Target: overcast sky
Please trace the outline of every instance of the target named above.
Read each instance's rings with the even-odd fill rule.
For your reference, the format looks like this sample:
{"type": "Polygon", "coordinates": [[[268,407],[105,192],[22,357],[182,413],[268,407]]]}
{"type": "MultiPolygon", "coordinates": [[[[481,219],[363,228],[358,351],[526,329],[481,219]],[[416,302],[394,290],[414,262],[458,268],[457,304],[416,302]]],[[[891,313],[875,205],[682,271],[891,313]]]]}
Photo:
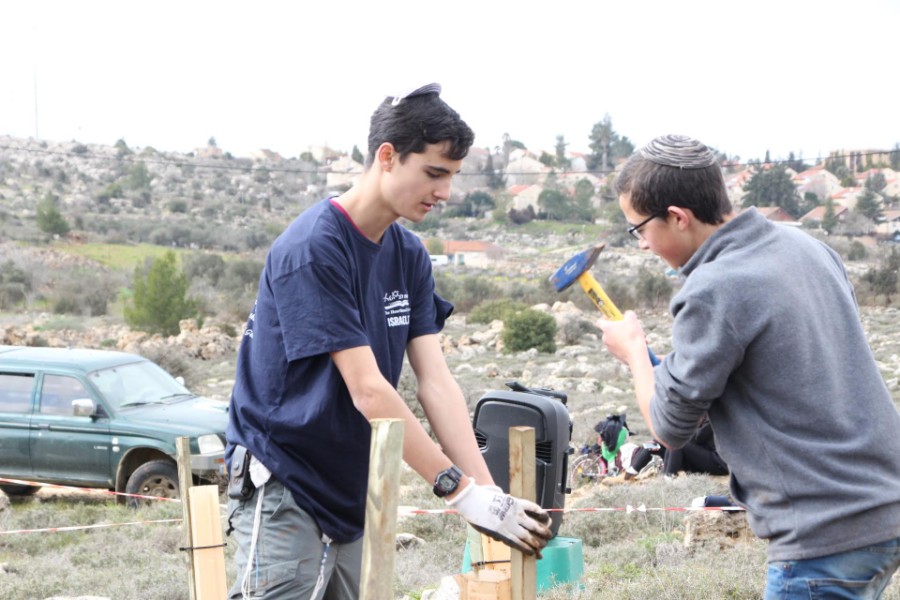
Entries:
{"type": "Polygon", "coordinates": [[[470,0],[361,2],[357,0],[244,1],[156,0],[79,1],[10,0],[0,10],[0,135],[113,145],[121,137],[131,146],[188,153],[214,136],[219,147],[239,157],[263,147],[291,158],[313,145],[365,149],[369,115],[385,95],[434,80],[443,84],[443,96],[475,130],[477,147],[497,147],[505,132],[534,150],[553,151],[557,135],[564,135],[572,150],[586,151],[591,127],[609,113],[615,130],[638,146],[663,133],[685,133],[742,159],[796,155],[813,159],[832,150],[889,149],[900,141],[897,54],[900,0],[821,1],[789,0],[744,2],[679,0],[603,1],[470,0]]]}

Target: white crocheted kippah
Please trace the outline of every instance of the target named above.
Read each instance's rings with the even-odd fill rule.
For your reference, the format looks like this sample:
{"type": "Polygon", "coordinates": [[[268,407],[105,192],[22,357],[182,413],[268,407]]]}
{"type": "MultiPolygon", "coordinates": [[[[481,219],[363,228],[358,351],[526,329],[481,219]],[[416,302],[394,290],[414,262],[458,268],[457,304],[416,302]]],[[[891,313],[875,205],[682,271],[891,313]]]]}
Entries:
{"type": "Polygon", "coordinates": [[[639,150],[641,156],[657,164],[685,169],[705,168],[716,164],[717,160],[713,152],[704,144],[698,140],[682,135],[669,134],[656,138],[639,150]]]}

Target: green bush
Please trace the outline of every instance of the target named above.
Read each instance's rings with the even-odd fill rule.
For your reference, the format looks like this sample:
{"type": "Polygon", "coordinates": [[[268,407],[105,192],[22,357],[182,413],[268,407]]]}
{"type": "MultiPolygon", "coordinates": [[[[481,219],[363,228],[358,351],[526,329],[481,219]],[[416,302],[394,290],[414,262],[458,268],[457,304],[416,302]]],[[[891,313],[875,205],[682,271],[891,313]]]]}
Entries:
{"type": "Polygon", "coordinates": [[[530,306],[541,303],[546,303],[551,304],[562,299],[557,291],[546,277],[541,277],[536,281],[518,281],[514,280],[508,283],[507,288],[504,292],[505,297],[515,298],[525,305],[530,306]]]}
{"type": "Polygon", "coordinates": [[[527,304],[506,298],[499,300],[494,300],[481,303],[472,309],[468,316],[467,321],[473,323],[479,323],[486,324],[496,320],[504,321],[510,316],[528,308],[527,304]]]}
{"type": "Polygon", "coordinates": [[[56,197],[49,193],[38,203],[36,214],[36,222],[39,229],[44,232],[55,235],[65,235],[71,229],[58,207],[58,202],[56,197]]]}
{"type": "Polygon", "coordinates": [[[48,295],[48,300],[55,314],[64,314],[90,316],[99,316],[108,314],[108,304],[115,298],[116,290],[115,276],[101,270],[77,268],[58,274],[52,290],[48,295]]]}
{"type": "Polygon", "coordinates": [[[194,252],[183,256],[183,271],[185,275],[189,280],[200,279],[204,279],[210,282],[213,286],[217,285],[220,279],[225,272],[225,262],[221,255],[212,253],[194,252]]]}
{"type": "Polygon", "coordinates": [[[15,282],[13,283],[0,283],[0,309],[5,310],[11,309],[19,304],[24,303],[26,298],[26,286],[22,283],[15,282]]]}
{"type": "Polygon", "coordinates": [[[53,312],[56,314],[76,314],[80,311],[80,307],[78,303],[74,298],[68,297],[63,297],[58,299],[57,299],[53,306],[53,312]]]}
{"type": "Polygon", "coordinates": [[[437,293],[454,304],[456,313],[468,313],[476,306],[485,301],[500,298],[504,296],[499,286],[486,278],[477,276],[458,276],[446,271],[435,271],[434,276],[437,293]]]}
{"type": "Polygon", "coordinates": [[[132,328],[153,333],[160,333],[167,336],[179,334],[179,322],[183,319],[197,317],[196,301],[187,297],[188,282],[184,273],[177,270],[175,253],[169,250],[160,258],[152,262],[148,269],[135,268],[132,304],[125,307],[124,314],[127,324],[132,328]]]}
{"type": "Polygon", "coordinates": [[[520,352],[534,348],[541,352],[552,353],[556,351],[555,338],[557,327],[555,320],[552,316],[530,308],[511,315],[505,319],[502,339],[506,352],[520,352]]]}
{"type": "Polygon", "coordinates": [[[850,248],[847,252],[847,260],[853,261],[864,260],[868,255],[866,248],[859,240],[855,240],[850,244],[850,248]]]}
{"type": "Polygon", "coordinates": [[[585,334],[592,333],[597,334],[598,330],[591,321],[584,319],[578,318],[565,321],[562,327],[561,336],[564,344],[569,345],[576,344],[585,334]]]}
{"type": "Polygon", "coordinates": [[[672,284],[666,276],[662,274],[655,274],[643,268],[640,273],[637,288],[638,296],[645,306],[655,307],[668,302],[671,298],[673,290],[672,284]]]}
{"type": "Polygon", "coordinates": [[[180,213],[182,214],[187,213],[188,207],[187,201],[183,199],[176,199],[170,201],[167,206],[170,212],[175,213],[180,213]]]}
{"type": "Polygon", "coordinates": [[[11,260],[8,260],[0,266],[0,309],[8,309],[20,303],[24,302],[32,287],[31,275],[11,260]]]}
{"type": "Polygon", "coordinates": [[[232,293],[236,290],[245,289],[252,291],[254,295],[257,289],[261,273],[264,267],[264,263],[251,259],[239,259],[227,263],[218,284],[218,288],[232,293]]]}
{"type": "MultiPolygon", "coordinates": [[[[623,312],[630,309],[634,309],[637,303],[635,297],[635,288],[629,279],[618,277],[613,277],[606,281],[602,282],[604,290],[615,305],[623,312]]],[[[587,298],[586,294],[582,294],[587,298]]],[[[595,312],[598,309],[594,308],[595,312]]]]}

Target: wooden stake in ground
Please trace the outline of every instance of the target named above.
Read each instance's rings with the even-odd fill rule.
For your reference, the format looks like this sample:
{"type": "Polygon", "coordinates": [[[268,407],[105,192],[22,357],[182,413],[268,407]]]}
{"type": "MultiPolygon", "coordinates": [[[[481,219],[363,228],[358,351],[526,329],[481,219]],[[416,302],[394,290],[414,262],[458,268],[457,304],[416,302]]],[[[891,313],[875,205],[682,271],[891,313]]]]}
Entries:
{"type": "Polygon", "coordinates": [[[196,600],[221,600],[227,597],[227,590],[223,538],[219,506],[219,496],[217,484],[191,487],[189,493],[191,520],[191,526],[194,579],[196,587],[196,600]]]}
{"type": "MultiPolygon", "coordinates": [[[[511,427],[509,433],[510,495],[535,502],[536,493],[535,432],[532,427],[511,427]]],[[[537,592],[536,571],[536,557],[526,555],[520,551],[514,549],[511,553],[511,592],[512,600],[535,600],[537,592]]]]}
{"type": "MultiPolygon", "coordinates": [[[[183,515],[182,528],[182,548],[193,548],[192,538],[191,515],[189,501],[189,490],[192,485],[190,438],[186,436],[176,438],[176,453],[178,470],[179,488],[183,515]]],[[[189,600],[195,600],[194,561],[193,552],[186,550],[189,581],[189,600]]]]}
{"type": "Polygon", "coordinates": [[[392,590],[395,556],[395,545],[399,499],[399,482],[402,458],[404,423],[399,419],[373,419],[367,496],[360,587],[360,600],[381,600],[394,597],[392,590]]]}

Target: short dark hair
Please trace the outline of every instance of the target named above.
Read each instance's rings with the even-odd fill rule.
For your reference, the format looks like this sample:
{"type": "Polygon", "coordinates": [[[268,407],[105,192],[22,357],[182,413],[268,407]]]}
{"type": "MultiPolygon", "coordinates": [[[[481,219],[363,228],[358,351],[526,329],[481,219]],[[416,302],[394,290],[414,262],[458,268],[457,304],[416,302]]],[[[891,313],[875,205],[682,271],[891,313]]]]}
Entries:
{"type": "Polygon", "coordinates": [[[732,212],[732,204],[728,197],[721,168],[717,163],[701,168],[682,168],[659,164],[645,157],[639,150],[628,159],[615,180],[617,195],[630,194],[631,207],[639,214],[651,216],[665,216],[668,206],[676,206],[689,209],[702,223],[717,224],[724,222],[724,216],[732,212]]]}
{"type": "Polygon", "coordinates": [[[449,143],[447,157],[453,160],[461,160],[466,156],[474,141],[474,132],[461,118],[459,114],[443,101],[437,93],[425,93],[402,98],[399,102],[390,97],[386,98],[371,116],[368,140],[368,155],[366,159],[366,169],[372,165],[378,148],[385,142],[391,143],[399,154],[400,160],[404,161],[410,153],[423,153],[427,144],[449,143]]]}

